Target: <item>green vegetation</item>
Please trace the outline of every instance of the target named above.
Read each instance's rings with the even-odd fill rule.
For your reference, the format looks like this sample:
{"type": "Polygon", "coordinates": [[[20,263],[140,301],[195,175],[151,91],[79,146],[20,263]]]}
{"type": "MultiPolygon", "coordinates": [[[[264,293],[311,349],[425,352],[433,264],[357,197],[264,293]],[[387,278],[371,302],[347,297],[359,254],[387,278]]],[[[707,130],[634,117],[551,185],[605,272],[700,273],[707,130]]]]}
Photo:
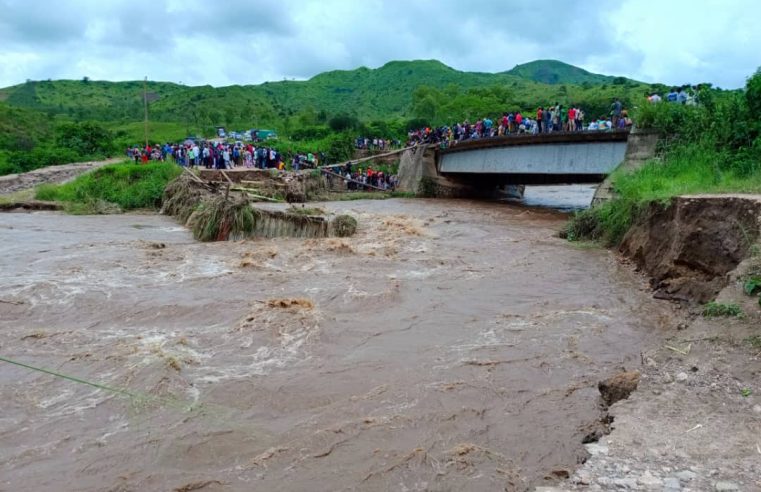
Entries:
{"type": "Polygon", "coordinates": [[[746,343],[750,346],[755,349],[761,349],[761,335],[755,335],[748,337],[743,341],[746,343]]]}
{"type": "Polygon", "coordinates": [[[222,196],[218,196],[200,203],[190,219],[190,226],[196,239],[203,241],[217,241],[251,236],[256,226],[258,212],[253,208],[248,200],[228,200],[222,196]]]}
{"type": "Polygon", "coordinates": [[[0,175],[25,172],[48,166],[98,159],[112,155],[115,150],[113,134],[102,126],[91,122],[75,123],[65,121],[54,124],[45,114],[25,109],[12,108],[0,102],[0,175]]]}
{"type": "Polygon", "coordinates": [[[304,207],[290,206],[286,211],[287,213],[292,214],[307,216],[326,215],[326,211],[324,209],[317,207],[304,207]]]}
{"type": "Polygon", "coordinates": [[[349,215],[340,215],[334,219],[333,225],[335,232],[338,237],[349,237],[355,234],[358,225],[357,220],[353,217],[349,215]]]}
{"type": "Polygon", "coordinates": [[[706,87],[699,94],[700,106],[691,106],[663,103],[653,105],[642,101],[634,116],[639,128],[659,130],[663,136],[659,157],[631,174],[620,173],[614,176],[614,186],[618,195],[617,199],[598,207],[578,213],[568,226],[568,238],[573,239],[589,239],[600,240],[609,245],[617,244],[646,205],[653,202],[668,203],[672,197],[683,194],[740,192],[745,193],[761,193],[761,121],[757,116],[761,110],[761,72],[757,72],[748,81],[745,91],[726,92],[706,87]]]}
{"type": "MultiPolygon", "coordinates": [[[[744,292],[749,296],[754,296],[761,293],[761,276],[749,276],[745,281],[743,285],[744,292]]],[[[761,306],[761,295],[759,295],[758,300],[759,305],[761,306]]]]}
{"type": "Polygon", "coordinates": [[[754,295],[759,292],[761,292],[761,277],[753,276],[747,279],[744,283],[744,290],[747,295],[754,295]]]}
{"type": "Polygon", "coordinates": [[[749,388],[742,388],[740,391],[741,396],[745,398],[750,397],[752,394],[752,390],[749,388]]]}
{"type": "Polygon", "coordinates": [[[724,303],[710,302],[705,305],[702,313],[704,317],[742,317],[743,312],[739,305],[731,303],[730,304],[724,303]]]}
{"type": "MultiPolygon", "coordinates": [[[[393,61],[377,69],[359,68],[355,70],[325,72],[305,81],[269,82],[259,85],[214,88],[209,86],[193,87],[161,82],[147,82],[150,121],[172,126],[151,128],[151,141],[175,140],[190,135],[211,136],[216,125],[239,129],[256,128],[273,128],[293,141],[320,140],[337,131],[353,130],[384,137],[401,136],[411,124],[418,127],[427,123],[419,117],[433,116],[435,120],[463,119],[472,113],[480,117],[517,109],[532,111],[539,105],[550,102],[595,104],[587,113],[607,112],[612,97],[621,97],[626,105],[656,86],[626,80],[617,86],[615,78],[591,74],[578,68],[555,61],[539,61],[516,67],[511,71],[494,74],[458,71],[435,60],[393,61]],[[433,112],[427,111],[425,97],[413,99],[413,94],[421,85],[455,100],[434,101],[433,112]]],[[[115,132],[119,144],[142,142],[143,81],[112,82],[61,80],[57,81],[33,81],[0,90],[0,98],[10,106],[33,111],[44,116],[71,121],[99,121],[115,132]]]]}
{"type": "Polygon", "coordinates": [[[36,199],[65,202],[70,213],[112,213],[116,210],[113,204],[124,210],[144,208],[158,208],[165,188],[169,182],[181,173],[181,168],[172,164],[159,163],[143,165],[125,163],[105,166],[94,171],[80,176],[72,182],[60,185],[42,185],[37,189],[36,199]]]}
{"type": "Polygon", "coordinates": [[[537,60],[524,64],[518,65],[506,73],[512,75],[525,79],[548,84],[558,84],[562,83],[571,84],[603,84],[621,82],[621,79],[626,83],[627,79],[590,73],[580,68],[555,60],[537,60]]]}

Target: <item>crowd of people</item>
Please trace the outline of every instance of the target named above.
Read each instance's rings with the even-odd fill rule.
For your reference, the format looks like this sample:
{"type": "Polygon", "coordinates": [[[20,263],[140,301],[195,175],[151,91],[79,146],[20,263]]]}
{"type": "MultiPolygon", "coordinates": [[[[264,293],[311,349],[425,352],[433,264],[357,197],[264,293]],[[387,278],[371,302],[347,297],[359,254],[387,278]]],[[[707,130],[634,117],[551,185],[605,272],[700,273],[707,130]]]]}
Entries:
{"type": "MultiPolygon", "coordinates": [[[[699,90],[699,86],[683,86],[679,87],[672,87],[665,97],[666,102],[689,105],[698,105],[698,100],[697,95],[699,90]]],[[[658,103],[664,100],[662,96],[656,92],[647,93],[647,98],[650,103],[658,103]]]]}
{"type": "Polygon", "coordinates": [[[523,134],[544,134],[549,133],[612,130],[616,129],[623,130],[631,127],[632,121],[622,103],[618,99],[611,104],[610,118],[595,119],[585,125],[585,111],[575,104],[566,110],[559,102],[547,107],[541,106],[531,115],[523,115],[520,111],[505,113],[495,120],[485,117],[472,123],[467,120],[461,123],[435,128],[428,127],[408,132],[408,146],[423,143],[439,143],[443,145],[453,145],[460,141],[523,134]]]}
{"type": "Polygon", "coordinates": [[[332,168],[331,174],[327,174],[329,181],[340,176],[343,180],[347,189],[352,191],[374,189],[393,191],[396,187],[398,183],[398,177],[393,174],[389,174],[381,170],[374,170],[371,166],[364,169],[360,166],[349,162],[344,165],[332,168]]]}
{"type": "Polygon", "coordinates": [[[401,143],[399,140],[373,137],[374,138],[360,136],[355,139],[355,149],[379,150],[382,151],[394,149],[399,147],[401,143]]]}
{"type": "MultiPolygon", "coordinates": [[[[266,169],[286,169],[286,157],[276,149],[264,146],[256,146],[252,144],[212,142],[197,142],[190,139],[181,144],[148,145],[144,147],[136,146],[127,149],[126,155],[137,162],[160,161],[172,161],[183,167],[204,167],[208,169],[232,169],[238,167],[266,169]]],[[[299,153],[292,154],[290,162],[293,170],[316,168],[324,155],[320,153],[299,153]]]]}

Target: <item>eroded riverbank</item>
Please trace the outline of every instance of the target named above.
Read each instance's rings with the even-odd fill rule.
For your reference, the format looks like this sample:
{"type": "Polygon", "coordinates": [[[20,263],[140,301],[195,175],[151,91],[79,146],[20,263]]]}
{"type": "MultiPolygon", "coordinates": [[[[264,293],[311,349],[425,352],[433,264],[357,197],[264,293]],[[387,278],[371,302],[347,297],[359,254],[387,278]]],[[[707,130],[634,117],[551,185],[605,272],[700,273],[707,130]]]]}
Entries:
{"type": "Polygon", "coordinates": [[[581,441],[599,417],[597,382],[622,368],[639,366],[641,349],[654,343],[672,319],[671,305],[653,300],[645,282],[604,250],[578,248],[554,236],[566,217],[553,211],[464,201],[388,200],[328,204],[329,210],[357,215],[361,227],[354,238],[314,240],[284,239],[198,244],[169,218],[158,216],[75,217],[43,213],[3,215],[0,238],[6,246],[2,261],[2,353],[7,357],[161,399],[129,400],[109,393],[7,365],[3,367],[0,395],[6,403],[0,424],[0,469],[4,488],[58,491],[64,482],[79,490],[165,490],[206,483],[205,490],[452,490],[524,490],[554,471],[571,470],[585,454],[581,441]]]}

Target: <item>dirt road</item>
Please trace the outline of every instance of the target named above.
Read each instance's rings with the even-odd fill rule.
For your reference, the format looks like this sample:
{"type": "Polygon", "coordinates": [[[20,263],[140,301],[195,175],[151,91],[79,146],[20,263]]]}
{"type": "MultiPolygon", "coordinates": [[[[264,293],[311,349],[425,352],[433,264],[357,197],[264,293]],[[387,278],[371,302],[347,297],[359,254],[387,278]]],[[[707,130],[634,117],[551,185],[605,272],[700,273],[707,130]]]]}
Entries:
{"type": "Polygon", "coordinates": [[[45,167],[25,173],[0,176],[0,194],[8,194],[20,191],[34,187],[44,183],[59,183],[68,181],[76,177],[81,174],[105,165],[123,161],[125,159],[120,157],[101,161],[96,161],[45,167]]]}

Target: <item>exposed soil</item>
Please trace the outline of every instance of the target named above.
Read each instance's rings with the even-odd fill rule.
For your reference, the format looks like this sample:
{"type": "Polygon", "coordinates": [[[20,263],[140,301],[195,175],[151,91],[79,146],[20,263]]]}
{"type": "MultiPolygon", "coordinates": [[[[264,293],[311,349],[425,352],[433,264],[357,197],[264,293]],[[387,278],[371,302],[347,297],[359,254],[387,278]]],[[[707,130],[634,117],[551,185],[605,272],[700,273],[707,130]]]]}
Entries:
{"type": "Polygon", "coordinates": [[[668,204],[653,203],[646,212],[641,221],[628,232],[621,247],[621,252],[652,278],[652,286],[659,292],[661,297],[687,301],[706,302],[712,300],[727,283],[728,275],[749,253],[761,230],[761,196],[725,195],[676,197],[668,204]]]}
{"type": "Polygon", "coordinates": [[[31,188],[46,183],[60,183],[68,181],[86,172],[105,165],[121,162],[124,158],[115,158],[102,161],[96,161],[45,167],[25,173],[0,176],[0,194],[7,194],[31,188]]]}
{"type": "MultiPolygon", "coordinates": [[[[622,251],[632,257],[642,269],[653,276],[653,286],[671,297],[685,314],[682,320],[675,318],[661,343],[643,352],[637,369],[641,372],[638,390],[610,407],[612,433],[586,446],[591,458],[566,483],[543,490],[761,491],[761,311],[757,298],[743,293],[742,282],[749,274],[761,274],[758,237],[761,212],[761,196],[693,196],[676,198],[671,208],[653,205],[646,216],[627,236],[622,251]],[[705,318],[694,301],[714,301],[741,305],[743,317],[705,318]]],[[[608,381],[600,387],[604,399],[611,396],[608,381]]]]}

